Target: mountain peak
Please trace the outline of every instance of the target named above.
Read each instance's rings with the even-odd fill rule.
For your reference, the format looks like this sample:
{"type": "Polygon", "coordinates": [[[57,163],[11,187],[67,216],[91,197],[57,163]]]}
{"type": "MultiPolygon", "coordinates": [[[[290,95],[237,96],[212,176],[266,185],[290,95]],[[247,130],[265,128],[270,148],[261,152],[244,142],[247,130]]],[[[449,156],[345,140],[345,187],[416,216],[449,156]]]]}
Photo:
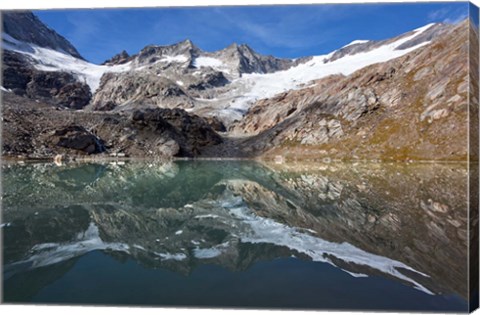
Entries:
{"type": "Polygon", "coordinates": [[[2,13],[3,27],[3,32],[20,41],[37,45],[44,48],[50,48],[70,55],[77,58],[84,59],[76,49],[69,41],[47,26],[36,16],[31,11],[9,12],[7,11],[2,13]]]}
{"type": "Polygon", "coordinates": [[[193,42],[189,39],[186,39],[182,41],[179,43],[190,46],[194,46],[193,42]]]}
{"type": "Polygon", "coordinates": [[[223,50],[228,51],[234,51],[243,52],[247,51],[251,53],[255,53],[255,52],[251,47],[244,43],[240,44],[234,42],[228,46],[223,50]]]}
{"type": "Polygon", "coordinates": [[[173,45],[174,46],[178,46],[187,49],[192,52],[196,52],[200,51],[200,47],[199,49],[190,39],[186,39],[178,43],[173,45]]]}

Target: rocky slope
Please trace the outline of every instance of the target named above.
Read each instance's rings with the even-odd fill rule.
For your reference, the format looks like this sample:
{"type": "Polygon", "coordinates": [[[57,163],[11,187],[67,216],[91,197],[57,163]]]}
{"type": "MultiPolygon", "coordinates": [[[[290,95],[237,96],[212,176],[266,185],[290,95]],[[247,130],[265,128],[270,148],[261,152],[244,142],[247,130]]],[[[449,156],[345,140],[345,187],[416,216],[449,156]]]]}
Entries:
{"type": "Polygon", "coordinates": [[[270,150],[270,155],[278,154],[291,156],[300,155],[318,158],[420,159],[450,159],[463,160],[467,158],[468,108],[468,23],[464,22],[445,32],[428,45],[396,59],[366,67],[347,76],[336,75],[315,81],[312,87],[283,93],[272,98],[261,100],[254,104],[243,119],[232,128],[236,135],[246,134],[252,136],[236,144],[253,154],[270,150]]]}
{"type": "Polygon", "coordinates": [[[159,159],[167,159],[174,156],[187,157],[199,156],[200,148],[220,143],[222,139],[203,118],[189,114],[180,109],[155,109],[137,110],[129,114],[88,112],[78,112],[53,107],[48,104],[37,102],[5,92],[3,96],[3,157],[18,157],[34,159],[53,157],[58,154],[74,157],[84,157],[88,155],[111,156],[141,157],[159,159]]]}

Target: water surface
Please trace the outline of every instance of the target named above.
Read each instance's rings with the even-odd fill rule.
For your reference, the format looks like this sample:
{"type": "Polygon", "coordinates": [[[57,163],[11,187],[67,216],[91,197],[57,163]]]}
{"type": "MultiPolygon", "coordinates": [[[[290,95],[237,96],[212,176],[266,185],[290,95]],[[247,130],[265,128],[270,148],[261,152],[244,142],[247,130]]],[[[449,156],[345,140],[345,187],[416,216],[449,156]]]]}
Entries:
{"type": "Polygon", "coordinates": [[[241,161],[181,161],[165,164],[148,163],[72,164],[60,166],[49,164],[3,165],[3,277],[4,301],[8,303],[36,303],[206,306],[272,308],[357,309],[467,311],[467,169],[465,165],[387,164],[323,164],[319,163],[270,165],[241,161]]]}

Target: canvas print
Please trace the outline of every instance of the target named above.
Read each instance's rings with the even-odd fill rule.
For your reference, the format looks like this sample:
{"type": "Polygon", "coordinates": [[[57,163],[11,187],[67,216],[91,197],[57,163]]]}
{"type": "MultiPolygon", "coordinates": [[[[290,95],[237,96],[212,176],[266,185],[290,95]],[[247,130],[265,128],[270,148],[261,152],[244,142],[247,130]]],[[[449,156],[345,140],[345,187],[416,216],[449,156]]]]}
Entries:
{"type": "Polygon", "coordinates": [[[479,8],[468,2],[220,6],[8,11],[1,12],[2,194],[2,304],[41,304],[197,307],[280,309],[416,311],[466,313],[478,307],[478,144],[479,8]]]}

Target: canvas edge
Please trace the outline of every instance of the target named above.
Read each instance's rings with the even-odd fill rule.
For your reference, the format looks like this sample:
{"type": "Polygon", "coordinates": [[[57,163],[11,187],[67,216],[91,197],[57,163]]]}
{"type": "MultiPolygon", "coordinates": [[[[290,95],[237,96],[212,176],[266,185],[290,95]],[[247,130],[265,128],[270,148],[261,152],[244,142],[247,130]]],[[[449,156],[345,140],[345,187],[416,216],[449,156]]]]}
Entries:
{"type": "MultiPolygon", "coordinates": [[[[479,216],[479,126],[479,101],[480,97],[479,76],[479,48],[478,35],[480,34],[479,25],[472,21],[478,21],[480,8],[472,2],[468,2],[468,16],[470,20],[469,35],[468,66],[469,86],[468,109],[468,135],[467,142],[469,155],[468,168],[468,237],[468,286],[469,292],[468,311],[472,312],[479,308],[479,216]],[[472,41],[472,32],[476,32],[476,37],[477,41],[472,41]]],[[[0,195],[3,196],[3,174],[2,169],[3,160],[0,158],[0,195]]],[[[25,9],[0,9],[0,31],[2,31],[3,12],[8,11],[22,11],[25,9]]],[[[3,273],[0,273],[0,304],[4,304],[3,297],[3,273]]],[[[3,91],[0,91],[0,117],[3,122],[3,91]]],[[[0,223],[3,222],[3,198],[0,196],[0,223]]],[[[2,123],[0,123],[0,145],[2,148],[3,130],[2,123]]],[[[0,248],[3,248],[3,233],[0,233],[0,248]]],[[[0,250],[0,265],[3,265],[3,251],[0,250]]],[[[0,49],[0,61],[3,60],[3,49],[0,49]]],[[[3,73],[3,62],[0,62],[0,74],[3,73]]],[[[4,76],[0,75],[0,87],[4,76]]],[[[358,308],[357,312],[362,310],[358,308]]]]}
{"type": "MultiPolygon", "coordinates": [[[[0,223],[3,223],[3,160],[4,159],[0,158],[0,223]]],[[[0,149],[3,156],[3,95],[4,91],[0,89],[0,115],[1,119],[0,124],[0,149]]],[[[0,49],[0,86],[3,86],[3,49],[0,49]]],[[[2,250],[0,250],[0,265],[3,269],[3,228],[0,232],[0,247],[2,250]]],[[[3,272],[0,272],[0,304],[4,303],[4,298],[3,291],[4,288],[3,283],[3,272]]],[[[6,10],[0,10],[0,30],[3,34],[3,12],[6,10]]]]}
{"type": "Polygon", "coordinates": [[[479,161],[478,157],[479,151],[479,43],[478,39],[479,33],[479,27],[478,23],[479,17],[479,8],[471,2],[469,3],[468,16],[470,21],[469,34],[469,50],[468,54],[469,84],[469,91],[468,106],[469,110],[468,121],[468,127],[469,131],[468,136],[469,164],[468,171],[468,213],[469,232],[468,243],[468,269],[469,275],[468,279],[469,299],[469,312],[472,312],[479,307],[479,228],[478,224],[479,210],[479,169],[478,165],[479,161]]]}

